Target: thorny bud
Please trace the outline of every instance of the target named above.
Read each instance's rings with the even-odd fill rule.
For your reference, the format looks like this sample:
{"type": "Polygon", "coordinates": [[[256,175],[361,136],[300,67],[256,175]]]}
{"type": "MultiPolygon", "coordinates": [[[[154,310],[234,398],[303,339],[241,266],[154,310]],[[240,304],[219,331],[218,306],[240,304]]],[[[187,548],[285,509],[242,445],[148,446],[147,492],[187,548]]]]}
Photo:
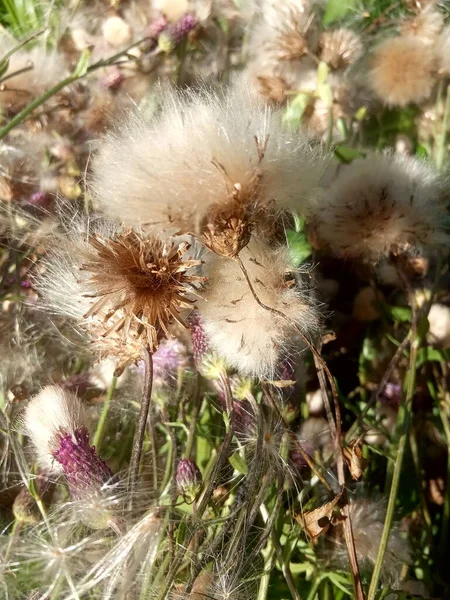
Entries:
{"type": "Polygon", "coordinates": [[[209,351],[209,342],[203,326],[202,320],[198,312],[199,311],[194,311],[190,317],[189,323],[192,339],[192,345],[194,362],[197,368],[202,363],[203,359],[209,351]]]}
{"type": "Polygon", "coordinates": [[[185,498],[186,502],[190,503],[194,502],[200,490],[202,482],[202,476],[200,471],[195,462],[188,459],[181,459],[178,464],[176,475],[176,482],[179,492],[185,498]]]}
{"type": "Polygon", "coordinates": [[[99,82],[99,86],[103,89],[111,90],[113,91],[118,89],[122,83],[124,81],[125,77],[124,73],[117,68],[113,69],[109,69],[107,73],[99,82]]]}
{"type": "Polygon", "coordinates": [[[165,30],[168,24],[165,17],[161,15],[161,16],[157,17],[153,22],[149,24],[146,30],[146,34],[151,40],[156,41],[161,33],[165,30]]]}
{"type": "Polygon", "coordinates": [[[113,475],[110,469],[97,453],[95,447],[90,445],[89,440],[89,435],[85,427],[81,426],[72,433],[62,430],[59,431],[55,440],[56,449],[52,453],[54,458],[62,467],[63,472],[70,487],[71,493],[74,498],[81,498],[85,492],[95,489],[100,489],[113,475]]]}

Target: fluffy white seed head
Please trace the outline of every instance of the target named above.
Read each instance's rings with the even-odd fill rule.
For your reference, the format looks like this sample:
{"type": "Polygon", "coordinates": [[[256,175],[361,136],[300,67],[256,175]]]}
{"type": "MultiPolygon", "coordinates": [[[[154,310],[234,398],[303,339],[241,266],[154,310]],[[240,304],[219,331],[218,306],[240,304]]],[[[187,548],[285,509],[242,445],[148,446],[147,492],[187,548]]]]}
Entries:
{"type": "Polygon", "coordinates": [[[446,209],[441,178],[431,167],[419,160],[402,155],[369,153],[365,158],[358,159],[342,169],[334,180],[313,199],[311,209],[312,226],[321,246],[326,246],[335,254],[344,258],[376,261],[392,253],[411,251],[432,251],[448,245],[449,236],[445,226],[446,209]]]}
{"type": "MultiPolygon", "coordinates": [[[[10,108],[15,111],[58,83],[67,75],[67,69],[63,57],[55,51],[48,51],[42,46],[37,46],[29,50],[23,49],[14,52],[10,58],[6,75],[13,75],[5,83],[0,92],[0,106],[10,108]],[[18,73],[28,67],[33,67],[28,70],[18,73]]],[[[4,55],[17,45],[17,41],[7,38],[4,34],[0,34],[0,57],[4,55]]]]}
{"type": "Polygon", "coordinates": [[[57,386],[47,386],[31,399],[25,410],[23,417],[23,425],[26,433],[30,438],[36,451],[40,465],[50,471],[61,470],[60,465],[53,459],[53,453],[58,447],[57,437],[58,433],[63,432],[70,435],[74,435],[76,430],[83,426],[84,419],[82,406],[77,396],[66,390],[57,386]]]}
{"type": "MultiPolygon", "coordinates": [[[[386,512],[384,501],[365,500],[361,498],[350,502],[350,514],[356,551],[360,567],[364,569],[372,568],[376,560],[383,529],[386,512]]],[[[410,549],[407,539],[402,536],[398,524],[394,524],[391,530],[381,575],[384,582],[393,585],[397,584],[402,569],[402,565],[410,563],[410,549]]],[[[347,562],[346,549],[343,540],[339,545],[339,554],[342,562],[347,562]]]]}
{"type": "Polygon", "coordinates": [[[427,99],[431,94],[435,81],[435,74],[437,66],[434,50],[427,42],[418,37],[410,36],[388,38],[380,43],[373,51],[371,58],[371,68],[368,74],[368,85],[380,100],[387,105],[405,106],[410,103],[419,103],[427,99]]]}
{"type": "Polygon", "coordinates": [[[444,15],[432,2],[420,9],[419,13],[410,18],[403,21],[400,26],[400,34],[407,36],[416,36],[422,40],[430,44],[436,44],[436,39],[444,25],[444,15]]]}
{"type": "Polygon", "coordinates": [[[99,206],[111,217],[130,223],[152,224],[159,228],[176,229],[198,233],[199,226],[212,208],[226,205],[237,196],[244,201],[251,195],[253,201],[279,210],[292,207],[316,185],[323,169],[323,163],[318,153],[313,151],[301,136],[289,134],[283,130],[280,113],[272,111],[258,102],[244,86],[240,85],[228,93],[188,93],[176,95],[166,93],[160,114],[149,124],[136,115],[104,141],[94,165],[93,185],[99,206]],[[265,150],[263,159],[260,154],[263,145],[265,150]],[[255,193],[255,181],[259,187],[255,193]]]}
{"type": "Polygon", "coordinates": [[[322,33],[319,40],[319,44],[321,49],[321,60],[327,63],[331,68],[336,69],[344,68],[356,62],[362,56],[364,48],[362,40],[360,36],[352,30],[344,28],[333,29],[322,33]]]}
{"type": "Polygon", "coordinates": [[[450,347],[450,308],[445,305],[436,303],[431,306],[428,316],[429,328],[428,335],[431,342],[439,344],[441,347],[448,348],[450,347]]]}
{"type": "Polygon", "coordinates": [[[102,33],[105,40],[108,44],[114,47],[120,47],[130,43],[132,38],[132,31],[130,25],[125,20],[118,16],[110,16],[102,23],[102,33]]]}
{"type": "Polygon", "coordinates": [[[307,301],[307,296],[293,280],[292,271],[284,250],[275,250],[262,242],[254,240],[239,254],[242,260],[253,288],[261,302],[269,307],[281,312],[285,318],[261,307],[254,298],[247,282],[237,262],[229,259],[218,259],[212,263],[209,274],[208,284],[198,305],[204,324],[204,328],[213,349],[226,360],[228,364],[244,375],[273,378],[280,360],[299,343],[296,327],[309,337],[315,334],[319,327],[318,310],[307,301]]]}

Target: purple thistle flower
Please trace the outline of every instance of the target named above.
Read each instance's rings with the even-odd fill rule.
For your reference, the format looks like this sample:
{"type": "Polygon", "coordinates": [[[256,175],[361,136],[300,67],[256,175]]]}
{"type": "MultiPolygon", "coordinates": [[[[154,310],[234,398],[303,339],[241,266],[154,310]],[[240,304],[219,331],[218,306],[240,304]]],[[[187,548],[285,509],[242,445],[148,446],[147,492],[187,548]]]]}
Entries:
{"type": "Polygon", "coordinates": [[[28,200],[28,204],[31,205],[38,207],[43,207],[47,206],[50,200],[48,195],[44,192],[40,191],[32,193],[28,200]]]}
{"type": "Polygon", "coordinates": [[[402,386],[399,384],[388,382],[383,389],[382,393],[380,394],[380,398],[381,402],[386,404],[395,410],[399,407],[401,401],[402,395],[402,386]]]}
{"type": "Polygon", "coordinates": [[[201,317],[198,312],[194,312],[189,321],[192,339],[193,352],[194,362],[197,367],[201,365],[203,359],[209,350],[209,342],[204,329],[201,317]]]}
{"type": "Polygon", "coordinates": [[[196,463],[188,459],[181,459],[178,464],[176,475],[176,482],[179,493],[184,496],[187,502],[194,502],[200,490],[202,482],[202,475],[196,463]]]}
{"type": "Polygon", "coordinates": [[[188,364],[185,345],[176,338],[173,338],[162,341],[153,356],[153,374],[155,379],[164,380],[171,375],[176,375],[179,369],[187,366],[188,364]]]}
{"type": "Polygon", "coordinates": [[[99,86],[103,89],[113,90],[117,90],[125,79],[125,75],[118,68],[114,68],[108,70],[107,74],[99,81],[99,86]]]}
{"type": "Polygon", "coordinates": [[[57,448],[52,454],[54,458],[61,466],[65,477],[67,481],[72,495],[75,499],[82,497],[87,492],[100,490],[102,486],[112,478],[113,474],[107,465],[99,456],[96,451],[95,447],[90,445],[88,431],[83,425],[72,433],[62,430],[56,435],[55,445],[58,444],[57,448]]]}
{"type": "Polygon", "coordinates": [[[158,38],[158,46],[165,52],[170,52],[179,45],[194,28],[197,24],[197,20],[195,16],[187,13],[174,24],[169,26],[161,32],[158,38]]]}
{"type": "Polygon", "coordinates": [[[161,15],[149,24],[146,30],[146,34],[152,41],[156,42],[159,36],[164,30],[168,25],[168,23],[164,16],[161,15]]]}

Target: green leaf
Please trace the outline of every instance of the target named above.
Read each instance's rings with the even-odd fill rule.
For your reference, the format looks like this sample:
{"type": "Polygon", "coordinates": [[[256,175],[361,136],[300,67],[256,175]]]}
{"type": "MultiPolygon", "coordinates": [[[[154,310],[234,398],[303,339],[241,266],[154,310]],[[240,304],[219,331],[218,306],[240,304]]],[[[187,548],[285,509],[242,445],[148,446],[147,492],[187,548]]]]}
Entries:
{"type": "Polygon", "coordinates": [[[311,256],[312,252],[312,248],[304,234],[293,230],[288,230],[286,233],[288,247],[291,259],[295,267],[299,266],[301,264],[311,256]]]}
{"type": "Polygon", "coordinates": [[[72,75],[76,78],[83,77],[87,72],[89,65],[91,57],[91,52],[86,47],[82,52],[72,75]]]}
{"type": "Polygon", "coordinates": [[[246,462],[239,453],[240,452],[236,451],[229,457],[229,461],[235,470],[244,475],[248,475],[248,468],[246,462]]]}
{"type": "Polygon", "coordinates": [[[334,150],[335,155],[342,163],[349,164],[354,160],[358,158],[362,158],[366,155],[360,151],[360,150],[343,145],[338,145],[334,150]]]}
{"type": "Polygon", "coordinates": [[[394,306],[384,305],[384,307],[391,318],[396,321],[401,322],[411,322],[412,317],[411,310],[409,307],[394,306]]]}
{"type": "Polygon", "coordinates": [[[290,128],[295,129],[299,127],[302,121],[303,116],[308,105],[311,95],[308,93],[301,92],[296,95],[289,103],[283,118],[283,122],[290,128]]]}
{"type": "Polygon", "coordinates": [[[418,350],[417,357],[416,368],[420,368],[424,364],[428,362],[449,362],[450,353],[449,351],[433,348],[429,346],[425,346],[418,350]]]}
{"type": "Polygon", "coordinates": [[[2,60],[0,63],[0,78],[4,76],[2,75],[5,75],[9,67],[9,60],[2,60]]]}
{"type": "Polygon", "coordinates": [[[328,0],[327,4],[323,18],[323,25],[327,26],[335,22],[344,18],[356,4],[357,4],[358,0],[328,0]]]}

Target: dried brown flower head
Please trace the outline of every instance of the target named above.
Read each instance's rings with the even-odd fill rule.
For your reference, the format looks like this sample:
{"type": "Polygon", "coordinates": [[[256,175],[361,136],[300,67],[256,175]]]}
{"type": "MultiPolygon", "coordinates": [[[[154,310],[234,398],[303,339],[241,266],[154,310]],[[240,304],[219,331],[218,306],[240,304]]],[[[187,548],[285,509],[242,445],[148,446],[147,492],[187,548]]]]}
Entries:
{"type": "Polygon", "coordinates": [[[306,38],[306,34],[310,25],[310,21],[305,19],[303,13],[297,14],[294,10],[290,10],[289,18],[278,28],[276,38],[272,41],[267,43],[267,49],[275,54],[280,61],[294,61],[300,59],[309,52],[308,42],[306,38]]]}
{"type": "Polygon", "coordinates": [[[157,348],[159,340],[165,336],[169,336],[168,325],[173,319],[183,324],[179,309],[190,308],[193,301],[187,297],[187,286],[203,278],[185,274],[189,269],[200,264],[198,260],[181,260],[189,245],[185,242],[177,246],[153,237],[146,238],[131,229],[112,238],[96,235],[91,237],[89,247],[86,251],[82,269],[90,274],[87,283],[91,290],[88,296],[96,299],[84,317],[102,316],[105,326],[103,338],[120,331],[126,339],[131,333],[149,347],[152,352],[157,348]]]}
{"type": "Polygon", "coordinates": [[[253,173],[244,185],[238,182],[233,182],[223,165],[214,160],[213,163],[225,178],[229,197],[227,202],[213,204],[205,215],[200,225],[200,239],[205,246],[220,256],[229,257],[236,257],[243,248],[249,243],[253,229],[257,226],[259,233],[266,230],[268,223],[273,216],[270,205],[266,199],[261,198],[261,186],[263,178],[263,173],[261,167],[269,139],[269,135],[262,141],[255,136],[255,140],[258,156],[258,163],[255,167],[253,173]]]}
{"type": "Polygon", "coordinates": [[[287,81],[282,77],[271,75],[266,76],[260,75],[257,79],[259,86],[259,93],[270,102],[277,104],[283,104],[286,99],[289,87],[287,81]]]}
{"type": "Polygon", "coordinates": [[[359,59],[363,52],[363,44],[361,38],[357,33],[345,28],[340,28],[334,30],[326,31],[321,34],[319,41],[319,45],[321,49],[321,60],[325,62],[334,69],[340,69],[348,67],[359,59]]]}

